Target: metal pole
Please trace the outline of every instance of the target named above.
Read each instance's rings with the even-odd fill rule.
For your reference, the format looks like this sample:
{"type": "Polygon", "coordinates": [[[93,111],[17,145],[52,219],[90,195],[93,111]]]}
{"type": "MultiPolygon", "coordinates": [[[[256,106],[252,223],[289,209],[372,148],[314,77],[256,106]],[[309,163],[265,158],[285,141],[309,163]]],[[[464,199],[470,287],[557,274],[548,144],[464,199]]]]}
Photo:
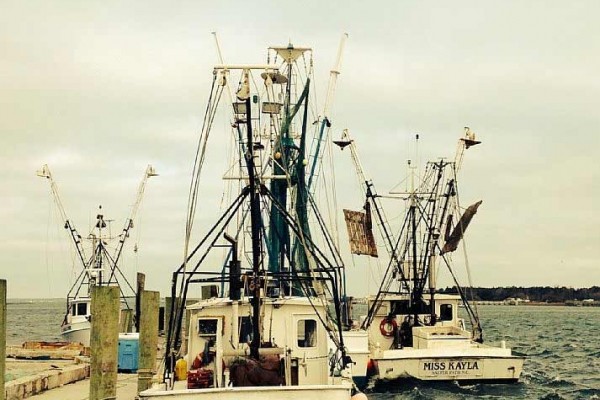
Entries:
{"type": "Polygon", "coordinates": [[[261,288],[259,276],[260,272],[260,247],[261,243],[260,232],[260,199],[257,186],[254,161],[254,149],[251,118],[251,102],[249,96],[245,102],[246,106],[247,130],[247,145],[246,162],[249,176],[251,221],[252,237],[252,253],[253,283],[254,287],[253,296],[251,300],[252,310],[253,338],[250,347],[250,356],[258,361],[259,357],[259,349],[261,342],[260,317],[260,307],[261,303],[260,296],[260,290],[261,288]]]}
{"type": "Polygon", "coordinates": [[[137,273],[137,282],[136,299],[135,320],[135,324],[136,332],[140,332],[140,310],[141,298],[141,294],[145,287],[145,274],[141,273],[137,273]]]}

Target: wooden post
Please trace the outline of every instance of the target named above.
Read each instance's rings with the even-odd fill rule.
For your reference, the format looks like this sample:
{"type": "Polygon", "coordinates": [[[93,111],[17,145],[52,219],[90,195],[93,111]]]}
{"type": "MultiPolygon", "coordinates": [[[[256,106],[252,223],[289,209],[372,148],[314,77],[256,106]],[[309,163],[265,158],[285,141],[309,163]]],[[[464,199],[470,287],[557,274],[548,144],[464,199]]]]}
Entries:
{"type": "Polygon", "coordinates": [[[120,312],[121,318],[120,316],[119,328],[119,332],[122,333],[128,333],[132,332],[133,324],[133,310],[129,309],[121,309],[120,312]]]}
{"type": "Polygon", "coordinates": [[[165,332],[167,332],[169,328],[170,318],[171,317],[172,297],[165,297],[165,301],[164,314],[165,318],[164,323],[165,332]]]}
{"type": "Polygon", "coordinates": [[[120,302],[119,288],[115,286],[93,286],[91,300],[91,332],[90,339],[91,355],[89,400],[101,400],[116,399],[116,391],[118,360],[118,346],[120,302]]]}
{"type": "Polygon", "coordinates": [[[137,273],[137,284],[136,299],[135,320],[135,324],[136,332],[140,332],[140,316],[141,298],[141,294],[145,287],[145,274],[141,273],[137,273]]]}
{"type": "Polygon", "coordinates": [[[139,349],[138,374],[138,394],[143,391],[151,387],[151,381],[156,369],[156,362],[158,338],[158,314],[160,298],[160,293],[156,291],[147,291],[143,290],[141,294],[139,349]]]}
{"type": "Polygon", "coordinates": [[[5,400],[5,371],[6,349],[6,306],[7,284],[6,280],[0,280],[0,390],[0,400],[5,400]]]}

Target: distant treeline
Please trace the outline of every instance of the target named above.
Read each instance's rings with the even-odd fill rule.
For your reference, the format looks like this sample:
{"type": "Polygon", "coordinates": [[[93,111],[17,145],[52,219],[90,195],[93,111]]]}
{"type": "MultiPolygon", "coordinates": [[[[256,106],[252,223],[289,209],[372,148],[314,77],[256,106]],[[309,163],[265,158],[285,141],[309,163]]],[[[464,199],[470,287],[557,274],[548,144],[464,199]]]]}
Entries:
{"type": "MultiPolygon", "coordinates": [[[[475,287],[467,290],[468,296],[471,299],[471,289],[473,296],[474,300],[489,301],[502,301],[508,298],[515,298],[528,299],[535,302],[544,302],[559,303],[576,300],[593,299],[600,302],[600,286],[595,286],[588,288],[550,287],[551,286],[539,287],[514,287],[497,287],[491,288],[475,287]]],[[[439,290],[443,293],[457,293],[456,287],[449,287],[439,290]]]]}

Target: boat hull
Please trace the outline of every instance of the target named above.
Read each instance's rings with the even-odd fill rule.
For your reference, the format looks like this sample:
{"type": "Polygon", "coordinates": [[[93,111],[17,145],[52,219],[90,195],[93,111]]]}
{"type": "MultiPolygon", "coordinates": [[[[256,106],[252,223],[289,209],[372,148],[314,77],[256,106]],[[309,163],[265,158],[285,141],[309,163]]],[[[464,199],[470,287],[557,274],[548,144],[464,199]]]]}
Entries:
{"type": "Polygon", "coordinates": [[[71,342],[80,343],[89,348],[90,342],[90,333],[91,325],[89,321],[81,321],[79,322],[75,322],[65,325],[63,325],[61,334],[65,341],[71,342]]]}
{"type": "Polygon", "coordinates": [[[304,386],[265,386],[243,387],[233,387],[202,389],[198,389],[168,390],[152,388],[139,394],[140,399],[150,399],[159,398],[185,400],[210,399],[219,400],[237,400],[241,399],[248,400],[278,399],[285,400],[350,400],[352,396],[350,385],[306,385],[304,386]]]}
{"type": "Polygon", "coordinates": [[[416,356],[395,358],[391,356],[374,360],[379,380],[394,380],[406,378],[427,381],[460,381],[471,382],[475,381],[488,382],[515,382],[519,379],[523,366],[523,358],[514,356],[500,357],[490,357],[470,355],[461,356],[457,355],[446,357],[420,357],[416,356]]]}

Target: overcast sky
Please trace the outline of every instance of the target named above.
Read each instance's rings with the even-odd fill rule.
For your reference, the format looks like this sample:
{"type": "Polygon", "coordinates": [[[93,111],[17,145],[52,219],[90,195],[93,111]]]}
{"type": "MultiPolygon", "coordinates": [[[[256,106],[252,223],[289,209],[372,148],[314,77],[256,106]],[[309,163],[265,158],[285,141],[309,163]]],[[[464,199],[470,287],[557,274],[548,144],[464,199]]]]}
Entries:
{"type": "MultiPolygon", "coordinates": [[[[331,2],[309,0],[301,2],[267,1],[172,2],[144,1],[3,1],[0,12],[0,222],[0,276],[8,281],[9,297],[64,297],[79,266],[73,259],[66,235],[58,220],[48,183],[34,174],[46,162],[55,176],[66,212],[81,232],[86,233],[100,205],[119,230],[130,210],[146,164],[152,164],[161,175],[150,180],[131,242],[138,242],[139,252],[126,254],[123,267],[132,280],[136,269],[147,273],[147,287],[168,293],[171,270],[181,261],[188,186],[197,138],[210,88],[212,67],[218,60],[211,31],[218,31],[224,57],[230,62],[264,63],[267,46],[293,43],[313,47],[321,100],[343,31],[349,34],[332,114],[334,136],[348,127],[358,144],[363,164],[381,194],[390,190],[405,175],[405,160],[414,154],[413,136],[420,133],[420,158],[452,157],[463,126],[470,126],[484,143],[468,152],[461,177],[462,204],[484,200],[467,235],[474,284],[481,286],[508,285],[552,285],[582,287],[600,284],[600,206],[599,130],[600,126],[600,3],[596,1],[353,1],[331,2]]],[[[377,284],[364,285],[365,259],[348,257],[349,289],[360,296],[377,284]]],[[[351,196],[354,176],[341,176],[340,206],[358,209],[363,201],[351,196]]],[[[203,201],[217,204],[223,171],[215,169],[203,201]]],[[[212,220],[200,207],[198,228],[205,227],[212,220]]]]}

